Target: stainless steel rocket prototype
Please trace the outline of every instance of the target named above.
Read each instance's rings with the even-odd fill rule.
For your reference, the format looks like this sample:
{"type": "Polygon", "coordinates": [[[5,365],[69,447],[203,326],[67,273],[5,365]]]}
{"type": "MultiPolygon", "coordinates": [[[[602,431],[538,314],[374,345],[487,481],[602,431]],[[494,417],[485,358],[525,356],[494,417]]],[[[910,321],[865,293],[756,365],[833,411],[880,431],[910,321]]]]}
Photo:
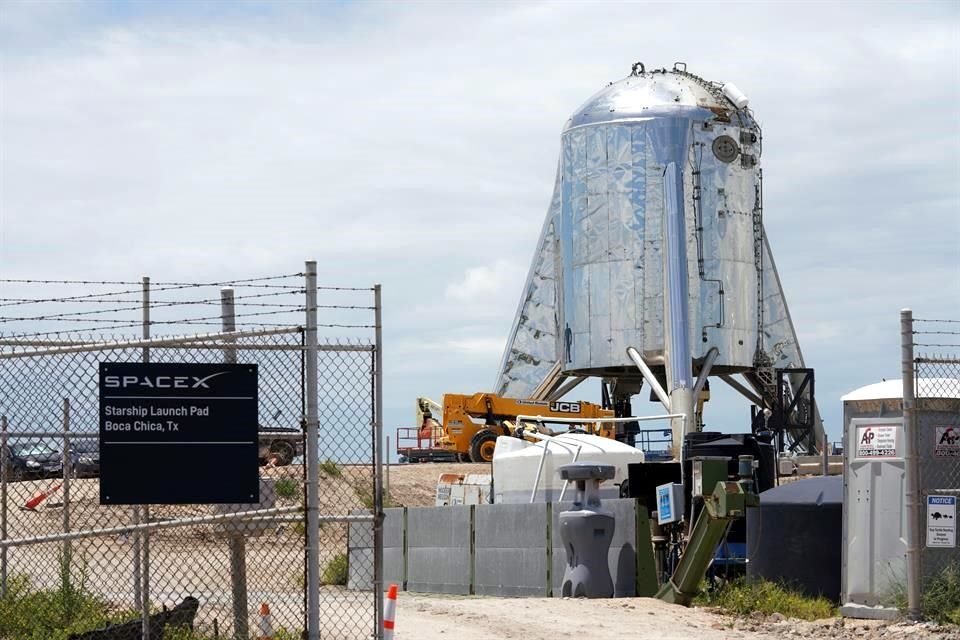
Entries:
{"type": "Polygon", "coordinates": [[[632,346],[667,385],[671,397],[679,390],[691,402],[695,372],[714,348],[712,373],[723,375],[804,365],[763,226],[761,131],[744,95],[734,85],[711,82],[686,71],[686,65],[648,71],[638,62],[629,76],[604,88],[577,110],[564,127],[556,186],[502,361],[495,391],[512,397],[528,397],[552,370],[571,376],[623,380],[640,378],[626,350],[632,346]]]}

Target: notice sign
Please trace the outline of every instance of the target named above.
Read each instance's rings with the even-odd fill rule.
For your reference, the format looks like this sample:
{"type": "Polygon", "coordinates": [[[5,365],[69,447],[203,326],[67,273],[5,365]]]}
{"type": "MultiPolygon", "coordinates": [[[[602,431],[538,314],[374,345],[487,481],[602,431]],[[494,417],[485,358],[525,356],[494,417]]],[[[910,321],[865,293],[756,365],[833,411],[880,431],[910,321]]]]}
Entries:
{"type": "Polygon", "coordinates": [[[171,364],[101,363],[99,372],[100,416],[101,504],[183,504],[256,502],[259,494],[257,371],[256,365],[230,364],[171,364]]]}
{"type": "Polygon", "coordinates": [[[863,458],[892,458],[897,457],[897,426],[866,426],[857,428],[857,436],[856,457],[863,458]]]}
{"type": "Polygon", "coordinates": [[[948,496],[928,495],[927,500],[927,534],[926,547],[935,547],[951,548],[956,547],[957,496],[948,496]]]}
{"type": "Polygon", "coordinates": [[[934,442],[935,448],[934,455],[938,457],[960,457],[960,426],[954,425],[950,426],[937,426],[935,429],[935,438],[934,442]]]}

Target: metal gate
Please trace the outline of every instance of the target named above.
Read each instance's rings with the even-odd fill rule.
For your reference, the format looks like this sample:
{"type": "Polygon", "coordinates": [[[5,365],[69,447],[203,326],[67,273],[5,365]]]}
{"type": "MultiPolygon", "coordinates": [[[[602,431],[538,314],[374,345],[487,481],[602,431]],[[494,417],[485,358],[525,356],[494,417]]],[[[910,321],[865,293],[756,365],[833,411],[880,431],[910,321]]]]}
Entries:
{"type": "MultiPolygon", "coordinates": [[[[382,624],[379,518],[382,508],[380,473],[380,288],[317,287],[315,263],[307,263],[305,273],[238,281],[193,283],[43,281],[0,281],[0,322],[15,330],[0,341],[0,638],[153,638],[165,627],[164,638],[253,638],[270,629],[273,638],[378,638],[382,624]],[[164,363],[246,362],[259,365],[260,502],[246,505],[158,505],[106,506],[99,504],[99,362],[142,362],[164,363]],[[374,554],[349,557],[347,541],[351,522],[373,523],[374,554]],[[350,589],[346,583],[349,562],[369,564],[363,569],[375,577],[372,589],[350,589]],[[78,335],[73,326],[95,323],[109,328],[136,327],[141,336],[78,335]],[[220,325],[213,331],[175,336],[172,331],[202,324],[220,325]],[[69,330],[37,331],[54,322],[69,322],[69,330]],[[215,313],[182,313],[213,305],[215,313]],[[44,288],[40,295],[20,292],[36,285],[44,288]],[[127,310],[142,316],[125,324],[127,310]]],[[[169,460],[170,473],[177,473],[177,460],[169,460]]]]}

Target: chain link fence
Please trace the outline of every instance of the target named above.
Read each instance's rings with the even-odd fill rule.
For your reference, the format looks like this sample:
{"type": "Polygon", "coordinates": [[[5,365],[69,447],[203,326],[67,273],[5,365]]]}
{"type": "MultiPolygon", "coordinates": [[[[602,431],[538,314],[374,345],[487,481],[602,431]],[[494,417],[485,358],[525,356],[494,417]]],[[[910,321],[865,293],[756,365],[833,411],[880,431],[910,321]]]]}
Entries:
{"type": "MultiPolygon", "coordinates": [[[[0,302],[19,313],[0,316],[0,323],[18,322],[18,330],[0,338],[0,640],[85,640],[303,638],[346,639],[380,637],[380,580],[365,589],[347,588],[348,562],[369,564],[361,569],[379,577],[379,554],[349,558],[347,537],[351,521],[378,522],[373,516],[382,509],[379,472],[378,336],[373,322],[350,320],[350,313],[379,317],[379,290],[315,287],[309,262],[306,274],[220,283],[142,283],[140,305],[134,305],[132,282],[0,281],[0,292],[14,285],[39,284],[46,295],[7,294],[0,302]],[[260,501],[244,505],[197,504],[103,505],[99,496],[99,363],[146,362],[155,363],[219,363],[227,361],[258,365],[260,501]],[[221,306],[220,313],[181,313],[201,305],[220,305],[223,296],[207,287],[230,287],[231,308],[221,306]],[[199,324],[219,325],[221,332],[147,337],[159,329],[196,331],[199,324]],[[95,318],[105,330],[130,326],[133,335],[88,334],[95,318]],[[242,319],[266,313],[274,315],[275,324],[254,326],[242,319]],[[48,323],[72,321],[84,329],[46,331],[48,323]],[[374,304],[356,304],[335,296],[360,294],[374,304]],[[131,310],[143,314],[140,323],[120,317],[131,310]],[[72,289],[69,293],[46,293],[57,284],[72,289]],[[106,287],[110,290],[78,293],[77,288],[106,287]],[[149,299],[164,290],[168,299],[149,299]]],[[[170,474],[178,473],[178,459],[168,460],[170,474]]]]}
{"type": "Polygon", "coordinates": [[[925,520],[925,543],[920,565],[921,581],[928,581],[941,573],[951,564],[960,565],[957,534],[957,519],[960,514],[957,504],[960,500],[960,321],[914,319],[914,328],[917,455],[919,468],[920,502],[926,507],[925,520]],[[953,510],[945,508],[939,502],[953,502],[953,510]],[[940,546],[948,543],[952,532],[952,546],[940,546]],[[935,496],[946,496],[949,500],[938,500],[935,496]]]}
{"type": "Polygon", "coordinates": [[[960,496],[960,320],[913,318],[911,310],[901,312],[904,359],[904,417],[910,453],[907,460],[907,503],[910,528],[908,539],[908,605],[910,615],[916,617],[928,609],[923,600],[929,588],[946,577],[946,572],[960,570],[960,555],[957,536],[960,496]]]}

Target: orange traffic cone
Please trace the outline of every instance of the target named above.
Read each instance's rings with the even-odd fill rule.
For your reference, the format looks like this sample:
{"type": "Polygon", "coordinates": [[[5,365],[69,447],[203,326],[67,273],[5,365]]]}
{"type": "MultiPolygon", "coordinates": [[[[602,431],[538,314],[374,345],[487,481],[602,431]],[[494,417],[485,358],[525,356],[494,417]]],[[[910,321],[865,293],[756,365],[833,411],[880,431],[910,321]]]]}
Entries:
{"type": "Polygon", "coordinates": [[[395,620],[398,588],[396,584],[391,584],[389,588],[384,610],[384,627],[383,640],[393,640],[394,636],[395,620]]]}
{"type": "Polygon", "coordinates": [[[62,481],[52,486],[47,490],[41,491],[29,499],[22,508],[26,510],[35,510],[37,506],[54,493],[62,486],[62,481]]]}
{"type": "Polygon", "coordinates": [[[259,611],[260,618],[259,625],[259,635],[257,636],[257,640],[273,640],[273,625],[269,605],[265,602],[261,604],[259,611]]]}

